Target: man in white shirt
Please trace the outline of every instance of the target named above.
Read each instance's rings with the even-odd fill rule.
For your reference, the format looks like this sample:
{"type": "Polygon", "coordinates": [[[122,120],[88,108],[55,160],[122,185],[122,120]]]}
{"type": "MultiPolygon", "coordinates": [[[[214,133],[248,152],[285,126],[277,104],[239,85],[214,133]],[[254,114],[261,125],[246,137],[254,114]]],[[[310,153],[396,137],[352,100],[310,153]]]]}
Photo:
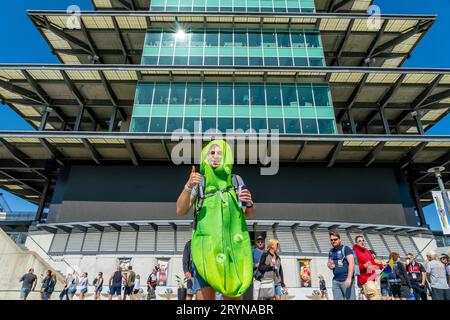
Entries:
{"type": "Polygon", "coordinates": [[[450,300],[450,291],[448,283],[448,277],[446,267],[442,261],[437,260],[437,256],[435,252],[430,252],[426,255],[429,261],[426,268],[427,278],[430,283],[432,291],[432,300],[450,300]]]}

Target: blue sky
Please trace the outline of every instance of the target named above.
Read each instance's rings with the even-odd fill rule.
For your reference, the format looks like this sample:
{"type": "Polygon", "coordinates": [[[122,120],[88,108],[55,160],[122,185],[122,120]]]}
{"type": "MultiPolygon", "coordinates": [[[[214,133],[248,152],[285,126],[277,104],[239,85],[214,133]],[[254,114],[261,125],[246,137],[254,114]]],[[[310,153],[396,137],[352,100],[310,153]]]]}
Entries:
{"type": "MultiPolygon", "coordinates": [[[[93,8],[90,0],[21,0],[19,1],[2,1],[0,8],[0,40],[3,45],[0,50],[0,63],[58,63],[56,57],[52,55],[49,48],[29,19],[26,14],[27,9],[64,10],[71,5],[77,5],[83,10],[89,10],[93,8]]],[[[438,14],[437,20],[429,32],[414,51],[410,59],[405,63],[405,67],[417,67],[450,68],[450,41],[446,41],[450,27],[450,0],[376,0],[375,4],[380,6],[382,14],[438,14]]],[[[30,126],[6,106],[0,104],[0,130],[33,130],[30,126]]],[[[35,210],[35,206],[0,189],[4,193],[6,200],[13,209],[18,211],[35,210]]],[[[427,134],[450,134],[450,117],[447,116],[430,130],[427,134]]],[[[440,229],[433,205],[425,208],[426,219],[433,229],[440,229]]]]}

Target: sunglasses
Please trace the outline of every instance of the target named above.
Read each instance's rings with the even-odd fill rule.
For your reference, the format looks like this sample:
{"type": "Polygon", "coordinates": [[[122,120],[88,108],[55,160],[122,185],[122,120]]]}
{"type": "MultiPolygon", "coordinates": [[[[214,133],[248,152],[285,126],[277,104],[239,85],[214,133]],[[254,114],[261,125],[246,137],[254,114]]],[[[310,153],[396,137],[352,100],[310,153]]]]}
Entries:
{"type": "Polygon", "coordinates": [[[364,242],[366,241],[362,239],[361,239],[356,241],[359,243],[364,242]]]}
{"type": "Polygon", "coordinates": [[[331,242],[335,242],[339,240],[338,238],[333,238],[335,239],[330,239],[331,242]]]}

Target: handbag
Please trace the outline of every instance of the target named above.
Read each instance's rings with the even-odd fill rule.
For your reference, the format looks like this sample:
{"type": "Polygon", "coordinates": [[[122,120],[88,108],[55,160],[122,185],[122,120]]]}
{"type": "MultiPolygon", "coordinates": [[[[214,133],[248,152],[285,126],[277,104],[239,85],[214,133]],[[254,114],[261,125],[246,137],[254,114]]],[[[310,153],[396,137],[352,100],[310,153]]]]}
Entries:
{"type": "Polygon", "coordinates": [[[259,292],[259,299],[271,299],[275,297],[275,284],[273,279],[266,279],[262,278],[261,281],[259,292]]]}

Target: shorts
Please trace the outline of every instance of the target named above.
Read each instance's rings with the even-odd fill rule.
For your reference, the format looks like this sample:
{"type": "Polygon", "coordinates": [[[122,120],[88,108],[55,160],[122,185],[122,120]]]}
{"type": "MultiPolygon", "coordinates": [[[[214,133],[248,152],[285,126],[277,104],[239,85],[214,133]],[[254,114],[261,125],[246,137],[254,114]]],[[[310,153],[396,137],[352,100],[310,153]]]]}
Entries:
{"type": "Polygon", "coordinates": [[[139,293],[139,289],[133,289],[133,294],[135,295],[139,293]]]}
{"type": "Polygon", "coordinates": [[[379,286],[376,282],[372,281],[368,281],[361,287],[363,287],[364,293],[367,299],[370,300],[381,300],[381,291],[379,286]]]}
{"type": "Polygon", "coordinates": [[[80,293],[84,294],[87,293],[88,289],[86,288],[84,288],[80,290],[80,293]]]}
{"type": "Polygon", "coordinates": [[[20,292],[20,298],[24,299],[25,297],[26,299],[31,291],[31,289],[29,288],[22,288],[20,292]]]}
{"type": "Polygon", "coordinates": [[[408,299],[409,299],[410,295],[410,288],[406,286],[400,285],[391,285],[391,289],[393,297],[408,299]]]}
{"type": "Polygon", "coordinates": [[[281,285],[275,285],[275,295],[278,296],[282,296],[283,294],[281,285]]]}
{"type": "Polygon", "coordinates": [[[121,294],[121,286],[111,286],[109,290],[109,293],[111,296],[116,295],[120,296],[121,294]]]}
{"type": "Polygon", "coordinates": [[[73,295],[75,294],[77,289],[75,288],[70,288],[68,289],[67,290],[67,295],[73,295]]]}
{"type": "Polygon", "coordinates": [[[97,292],[101,293],[103,289],[102,285],[101,287],[96,288],[95,291],[96,292],[97,292]]]}
{"type": "Polygon", "coordinates": [[[200,275],[197,271],[195,266],[194,262],[192,262],[193,274],[194,276],[193,283],[194,281],[192,290],[194,294],[195,293],[199,290],[206,287],[210,287],[210,286],[200,275]]]}
{"type": "Polygon", "coordinates": [[[126,286],[124,290],[124,295],[128,295],[128,296],[132,294],[134,288],[134,284],[133,286],[126,286]]]}

